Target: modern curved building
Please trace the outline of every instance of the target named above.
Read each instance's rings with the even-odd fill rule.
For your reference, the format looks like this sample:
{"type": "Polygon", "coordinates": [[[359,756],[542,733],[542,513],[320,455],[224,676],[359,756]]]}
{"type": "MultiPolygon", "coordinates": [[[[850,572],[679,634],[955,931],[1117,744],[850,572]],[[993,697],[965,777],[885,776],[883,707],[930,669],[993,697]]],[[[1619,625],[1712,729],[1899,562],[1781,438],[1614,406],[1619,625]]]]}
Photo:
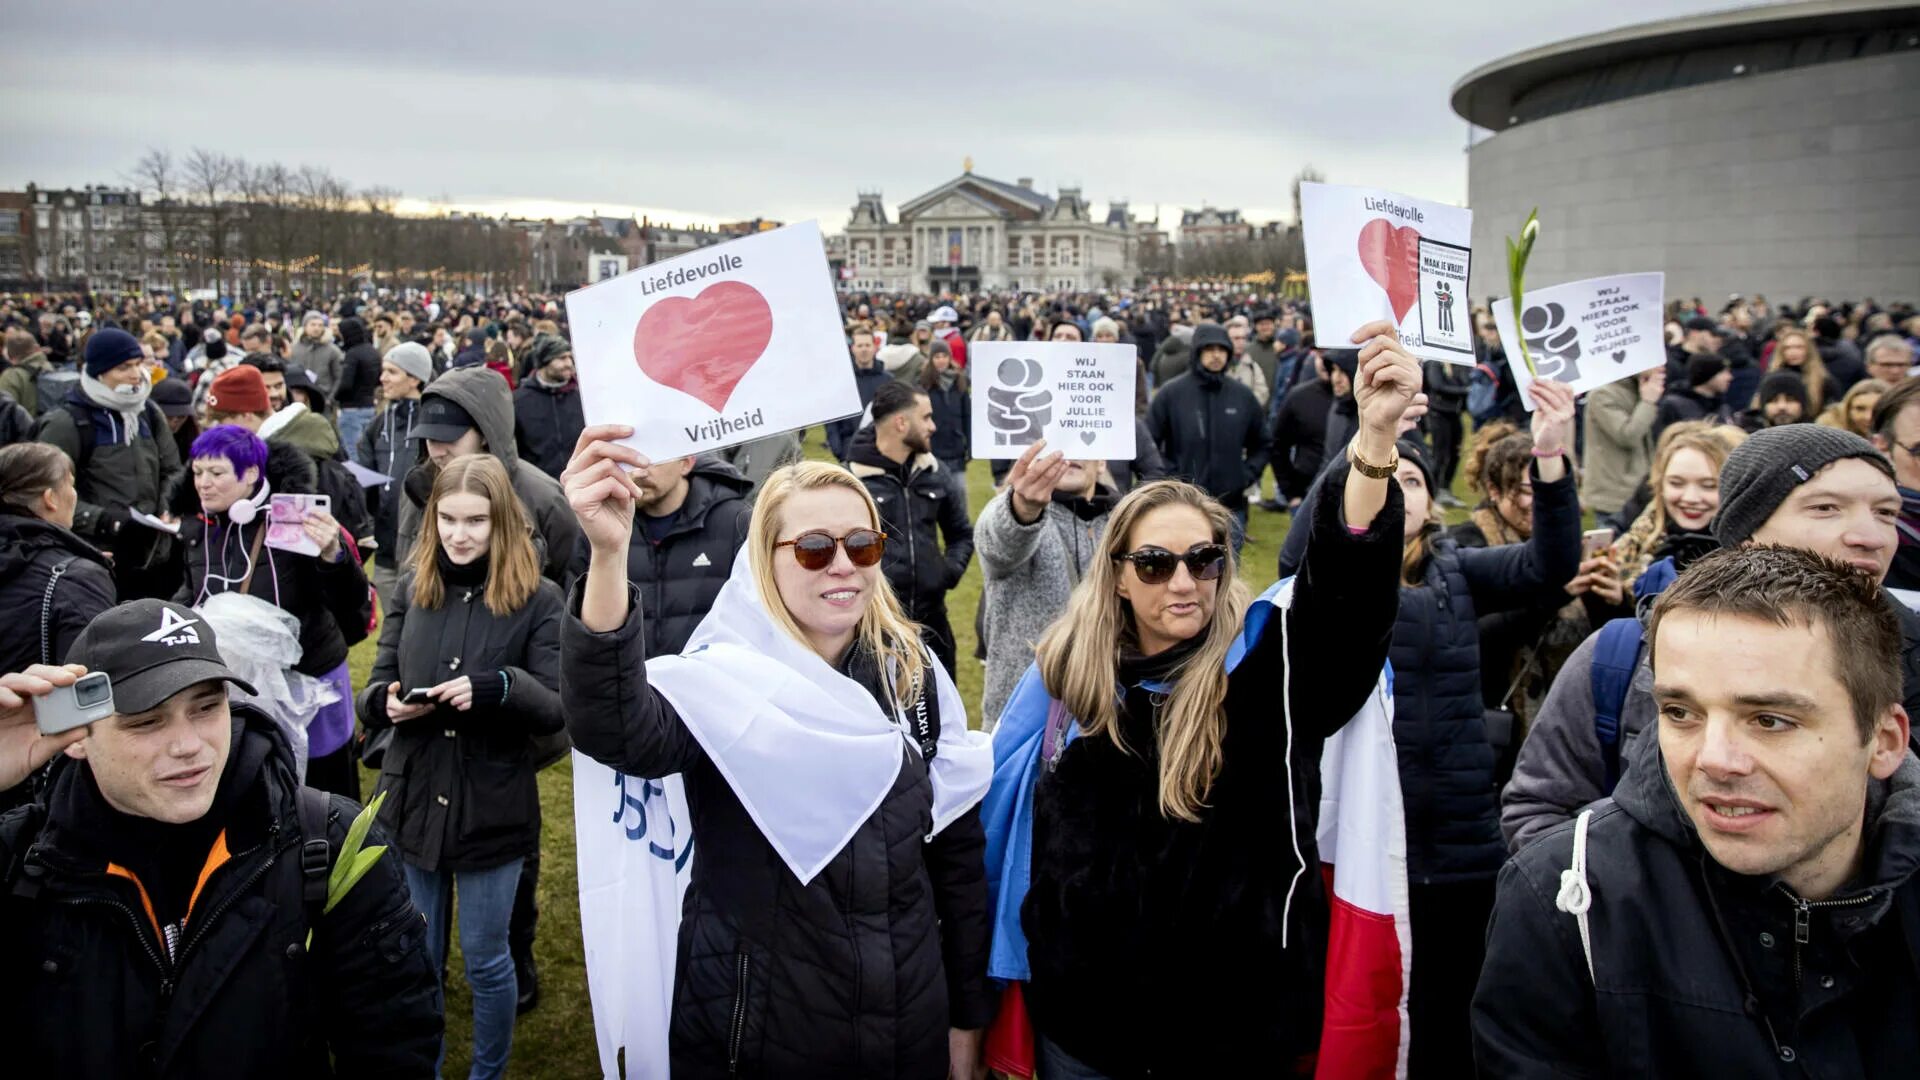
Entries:
{"type": "Polygon", "coordinates": [[[1669,298],[1701,297],[1712,307],[1734,293],[1786,300],[1807,296],[1920,301],[1920,4],[1817,0],[1747,8],[1640,25],[1536,48],[1483,66],[1454,86],[1451,107],[1475,126],[1494,132],[1470,149],[1469,204],[1474,212],[1472,291],[1479,297],[1505,294],[1504,236],[1516,235],[1530,208],[1539,207],[1542,233],[1527,268],[1528,284],[1547,285],[1609,273],[1664,270],[1669,298]]]}

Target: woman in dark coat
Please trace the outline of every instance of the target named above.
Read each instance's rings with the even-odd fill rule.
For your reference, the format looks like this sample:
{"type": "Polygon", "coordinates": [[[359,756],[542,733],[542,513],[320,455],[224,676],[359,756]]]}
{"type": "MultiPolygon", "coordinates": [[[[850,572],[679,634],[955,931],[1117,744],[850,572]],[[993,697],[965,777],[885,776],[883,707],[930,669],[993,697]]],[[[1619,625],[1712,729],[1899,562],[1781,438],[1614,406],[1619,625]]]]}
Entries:
{"type": "Polygon", "coordinates": [[[935,428],[931,441],[933,454],[947,472],[964,488],[967,464],[970,457],[971,412],[969,379],[965,371],[956,366],[943,341],[932,342],[930,360],[921,372],[920,387],[929,396],[935,428]]]}
{"type": "Polygon", "coordinates": [[[181,521],[180,539],[185,551],[186,579],[173,600],[194,608],[220,592],[242,591],[290,613],[299,621],[299,673],[331,683],[340,696],[306,723],[309,742],[306,784],[357,800],[360,786],[351,747],[353,728],[352,688],[347,665],[348,648],[366,636],[372,603],[364,571],[348,553],[345,530],[325,511],[307,516],[304,532],[320,550],[317,556],[276,549],[264,544],[272,494],[317,494],[317,476],[311,456],[294,445],[269,445],[238,424],[220,424],[203,433],[193,444],[191,481],[176,488],[172,504],[181,521]]]}
{"type": "Polygon", "coordinates": [[[541,821],[531,737],[562,728],[558,690],[562,599],[558,586],[542,578],[528,523],[503,466],[490,454],[454,458],[437,475],[425,513],[428,521],[411,568],[388,603],[375,665],[359,701],[359,715],[371,733],[392,726],[394,734],[381,764],[378,792],[387,796],[380,815],[402,863],[415,905],[427,919],[429,948],[443,971],[457,888],[461,945],[474,1004],[473,1078],[503,1075],[511,1048],[518,992],[507,933],[523,860],[538,850],[541,821]]]}
{"type": "Polygon", "coordinates": [[[634,507],[650,463],[613,439],[631,435],[625,426],[588,427],[563,481],[592,552],[587,574],[576,584],[564,633],[561,689],[570,733],[579,751],[630,776],[682,778],[689,816],[695,853],[679,926],[668,1042],[674,1080],[714,1076],[938,1078],[976,1075],[994,999],[986,974],[987,927],[982,833],[977,805],[992,772],[985,734],[968,732],[958,693],[903,615],[879,568],[884,541],[872,497],[849,472],[820,462],[802,462],[773,472],[757,497],[745,547],[712,609],[680,657],[647,657],[638,592],[625,579],[634,507]]]}
{"type": "Polygon", "coordinates": [[[1485,733],[1478,617],[1567,599],[1564,589],[1578,571],[1580,514],[1576,489],[1566,460],[1574,419],[1573,394],[1562,384],[1542,380],[1530,386],[1538,407],[1533,415],[1532,530],[1528,543],[1469,549],[1441,536],[1433,476],[1420,443],[1402,440],[1397,477],[1407,508],[1399,606],[1393,633],[1394,730],[1405,810],[1413,956],[1409,1001],[1411,1032],[1411,1076],[1469,1075],[1472,1069],[1467,1010],[1484,951],[1484,931],[1492,907],[1494,878],[1506,854],[1499,828],[1495,756],[1485,733]]]}
{"type": "Polygon", "coordinates": [[[71,461],[56,448],[46,443],[27,442],[0,448],[0,609],[12,616],[0,624],[0,671],[17,672],[34,663],[61,664],[74,638],[96,615],[117,603],[115,588],[105,555],[70,530],[77,498],[71,461]]]}
{"type": "MultiPolygon", "coordinates": [[[[1291,590],[1252,601],[1235,574],[1229,512],[1194,485],[1169,480],[1147,484],[1120,500],[1067,608],[1038,644],[1036,665],[1016,688],[995,732],[997,777],[991,798],[990,851],[1016,851],[1027,841],[998,808],[1030,798],[1030,856],[997,863],[995,975],[1024,981],[1041,1077],[1290,1076],[1319,1049],[1329,904],[1315,845],[1322,744],[1378,694],[1396,602],[1402,500],[1390,477],[1396,424],[1420,388],[1420,368],[1377,322],[1359,359],[1360,410],[1353,464],[1322,484],[1304,565],[1291,590]],[[1039,735],[1033,712],[1063,716],[1057,737],[1039,735]],[[1030,872],[1024,900],[1019,899],[1021,870],[1030,872]]],[[[1065,465],[1056,452],[1031,464],[1043,477],[1065,465]]]]}

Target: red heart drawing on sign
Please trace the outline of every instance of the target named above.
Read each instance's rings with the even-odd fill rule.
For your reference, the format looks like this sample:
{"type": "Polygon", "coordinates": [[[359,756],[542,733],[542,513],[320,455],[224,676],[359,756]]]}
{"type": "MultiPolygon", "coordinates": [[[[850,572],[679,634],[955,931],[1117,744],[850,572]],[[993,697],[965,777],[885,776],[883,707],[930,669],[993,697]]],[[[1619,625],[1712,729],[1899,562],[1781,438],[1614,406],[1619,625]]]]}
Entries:
{"type": "Polygon", "coordinates": [[[642,315],[634,334],[634,355],[641,370],[654,382],[687,393],[717,411],[723,410],[736,386],[762,355],[771,339],[773,320],[769,305],[758,289],[741,282],[729,281],[712,285],[693,298],[670,298],[657,302],[642,315]]]}
{"type": "Polygon", "coordinates": [[[1369,275],[1387,293],[1396,322],[1403,321],[1418,296],[1418,245],[1421,235],[1411,226],[1394,227],[1383,217],[1368,222],[1361,230],[1358,239],[1358,255],[1369,275]]]}

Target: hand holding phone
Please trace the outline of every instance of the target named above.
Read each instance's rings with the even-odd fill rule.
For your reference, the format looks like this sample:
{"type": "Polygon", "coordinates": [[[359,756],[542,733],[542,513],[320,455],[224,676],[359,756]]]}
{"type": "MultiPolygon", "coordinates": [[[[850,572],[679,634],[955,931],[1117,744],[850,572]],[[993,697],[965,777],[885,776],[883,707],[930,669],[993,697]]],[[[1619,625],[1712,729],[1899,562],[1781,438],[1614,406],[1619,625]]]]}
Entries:
{"type": "Polygon", "coordinates": [[[400,696],[400,700],[403,704],[412,705],[432,705],[434,701],[429,688],[415,688],[404,691],[400,696]]]}
{"type": "Polygon", "coordinates": [[[1614,528],[1599,528],[1583,532],[1581,547],[1581,561],[1587,561],[1611,546],[1616,534],[1614,528]]]}
{"type": "MultiPolygon", "coordinates": [[[[40,711],[35,704],[48,695],[68,692],[87,670],[78,664],[59,667],[33,664],[24,671],[0,675],[0,789],[19,785],[66,747],[85,738],[90,730],[85,723],[65,728],[57,734],[45,734],[40,727],[40,711]]],[[[106,713],[112,711],[110,701],[106,713]]]]}

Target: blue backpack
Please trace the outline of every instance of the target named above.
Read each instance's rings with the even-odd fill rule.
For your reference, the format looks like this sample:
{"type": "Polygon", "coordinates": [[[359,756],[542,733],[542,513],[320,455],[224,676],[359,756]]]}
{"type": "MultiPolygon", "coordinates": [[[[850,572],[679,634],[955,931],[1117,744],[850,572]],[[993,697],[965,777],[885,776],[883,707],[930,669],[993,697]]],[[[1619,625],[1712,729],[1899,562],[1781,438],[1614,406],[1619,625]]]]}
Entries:
{"type": "MultiPolygon", "coordinates": [[[[1598,633],[1590,671],[1591,692],[1595,708],[1595,733],[1605,766],[1605,792],[1610,794],[1620,777],[1621,714],[1638,662],[1644,629],[1636,617],[1611,620],[1598,633]]],[[[1670,557],[1655,561],[1634,584],[1633,591],[1637,602],[1646,602],[1663,592],[1679,576],[1675,560],[1670,557]]]]}

